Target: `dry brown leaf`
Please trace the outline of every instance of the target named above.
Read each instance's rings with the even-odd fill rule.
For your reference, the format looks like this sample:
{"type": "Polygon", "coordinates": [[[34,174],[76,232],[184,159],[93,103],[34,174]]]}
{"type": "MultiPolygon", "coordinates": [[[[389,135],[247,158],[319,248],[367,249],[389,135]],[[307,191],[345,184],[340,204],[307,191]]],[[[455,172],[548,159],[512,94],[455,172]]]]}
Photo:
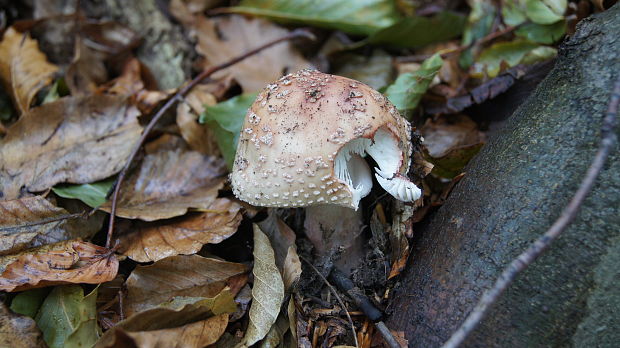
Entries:
{"type": "Polygon", "coordinates": [[[200,250],[204,244],[214,244],[218,243],[234,234],[241,221],[240,205],[227,199],[217,199],[210,207],[209,212],[185,216],[170,222],[144,223],[132,228],[132,232],[121,237],[120,242],[119,252],[138,262],[146,262],[157,261],[167,257],[182,254],[193,254],[200,250]]]}
{"type": "Polygon", "coordinates": [[[126,280],[127,298],[124,302],[124,313],[129,317],[136,313],[157,307],[161,304],[180,296],[203,297],[213,297],[222,291],[226,286],[229,279],[247,272],[247,267],[242,264],[223,261],[210,258],[206,258],[196,255],[179,255],[164,259],[147,266],[138,266],[126,280]]]}
{"type": "Polygon", "coordinates": [[[289,290],[292,284],[298,280],[301,274],[301,263],[296,249],[295,240],[296,239],[295,232],[283,221],[277,216],[274,209],[270,209],[268,218],[258,224],[260,228],[268,238],[274,251],[276,264],[282,276],[285,287],[285,290],[289,290]]]}
{"type": "Polygon", "coordinates": [[[177,116],[176,121],[179,127],[182,136],[192,149],[199,152],[213,156],[220,157],[221,153],[217,144],[215,136],[210,128],[205,125],[198,122],[198,118],[205,110],[205,106],[211,106],[216,104],[217,100],[212,94],[207,91],[211,88],[207,85],[197,85],[185,98],[185,103],[180,103],[177,108],[177,116]]]}
{"type": "Polygon", "coordinates": [[[465,115],[459,114],[457,115],[447,116],[441,117],[436,120],[428,119],[421,129],[424,139],[424,144],[427,148],[430,156],[437,158],[443,156],[451,150],[462,146],[476,144],[483,142],[485,138],[484,134],[479,130],[477,124],[465,115]]]}
{"type": "Polygon", "coordinates": [[[98,231],[88,224],[83,223],[82,219],[69,219],[70,213],[63,208],[57,207],[41,196],[35,196],[9,201],[0,201],[0,255],[13,254],[26,249],[70,239],[85,238],[90,236],[98,231]]]}
{"type": "Polygon", "coordinates": [[[109,250],[90,243],[79,241],[67,241],[25,251],[20,254],[0,257],[0,290],[11,292],[54,285],[77,283],[99,284],[114,279],[118,269],[118,261],[113,254],[109,255],[109,250]]]}
{"type": "Polygon", "coordinates": [[[40,348],[47,347],[43,339],[43,335],[32,318],[14,313],[9,310],[4,303],[0,302],[0,347],[25,348],[40,348]]]}
{"type": "Polygon", "coordinates": [[[106,67],[104,61],[106,57],[106,53],[95,50],[84,43],[84,39],[78,38],[75,43],[74,52],[74,57],[65,74],[65,80],[72,96],[80,96],[92,94],[97,90],[98,86],[108,80],[108,76],[106,67]]]}
{"type": "MultiPolygon", "coordinates": [[[[248,19],[239,15],[213,18],[198,17],[195,23],[195,29],[198,43],[196,49],[198,53],[206,57],[210,66],[216,65],[227,61],[267,42],[287,34],[289,31],[263,19],[248,19]]],[[[275,80],[284,74],[312,66],[293,47],[290,43],[284,42],[263,51],[215,75],[216,77],[231,74],[241,86],[245,94],[259,91],[267,84],[275,80]]]]}
{"type": "Polygon", "coordinates": [[[50,83],[58,68],[47,61],[45,56],[39,49],[36,40],[32,39],[28,34],[21,34],[11,27],[5,31],[4,36],[0,44],[0,77],[5,86],[6,91],[9,92],[15,103],[18,110],[23,114],[29,110],[31,102],[39,90],[50,83]]]}
{"type": "Polygon", "coordinates": [[[142,129],[137,120],[138,112],[136,108],[129,105],[125,97],[100,95],[93,95],[86,97],[66,97],[33,109],[24,115],[8,129],[8,135],[0,141],[0,198],[6,200],[18,198],[28,192],[36,192],[45,190],[60,182],[79,183],[89,183],[106,178],[116,173],[122,168],[139,137],[142,129]]]}
{"type": "Polygon", "coordinates": [[[228,324],[228,314],[225,313],[220,315],[204,320],[181,326],[172,328],[158,330],[131,332],[126,331],[120,328],[115,331],[115,340],[99,347],[135,348],[162,348],[166,347],[185,348],[201,348],[211,344],[215,343],[224,332],[228,324]]]}
{"type": "MultiPolygon", "coordinates": [[[[160,220],[183,215],[191,208],[198,209],[209,209],[216,198],[219,190],[225,182],[226,167],[223,159],[204,155],[194,151],[188,151],[180,138],[169,135],[165,135],[146,145],[146,155],[139,168],[124,182],[118,202],[117,216],[148,221],[160,220]]],[[[100,209],[110,212],[110,202],[106,202],[100,209]]]]}

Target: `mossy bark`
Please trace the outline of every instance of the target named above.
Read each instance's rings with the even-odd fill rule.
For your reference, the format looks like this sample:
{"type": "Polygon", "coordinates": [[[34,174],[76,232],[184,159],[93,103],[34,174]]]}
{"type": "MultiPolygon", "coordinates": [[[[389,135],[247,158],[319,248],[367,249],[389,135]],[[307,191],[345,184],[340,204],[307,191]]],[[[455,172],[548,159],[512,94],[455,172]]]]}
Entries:
{"type": "MultiPolygon", "coordinates": [[[[491,286],[504,267],[555,221],[578,187],[599,145],[601,121],[607,107],[613,83],[620,73],[620,3],[612,8],[581,22],[575,35],[563,43],[554,69],[466,169],[467,173],[446,202],[418,234],[410,263],[392,298],[390,328],[404,331],[411,347],[437,347],[446,341],[475,305],[483,291],[491,286]]],[[[620,340],[620,157],[617,145],[575,221],[544,255],[520,276],[501,298],[464,346],[471,347],[617,347],[620,340]]]]}

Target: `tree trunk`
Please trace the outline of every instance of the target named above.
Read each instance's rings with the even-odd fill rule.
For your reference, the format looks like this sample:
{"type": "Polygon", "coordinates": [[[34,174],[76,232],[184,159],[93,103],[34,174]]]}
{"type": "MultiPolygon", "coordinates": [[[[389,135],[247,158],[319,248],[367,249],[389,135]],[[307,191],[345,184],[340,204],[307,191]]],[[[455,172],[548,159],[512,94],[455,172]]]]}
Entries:
{"type": "MultiPolygon", "coordinates": [[[[601,122],[607,107],[612,86],[620,71],[620,3],[612,8],[583,21],[575,34],[562,45],[556,65],[552,71],[466,169],[467,175],[456,187],[447,201],[418,233],[410,263],[389,307],[391,328],[404,331],[411,347],[437,347],[446,341],[475,305],[484,290],[489,288],[505,266],[553,223],[575,192],[598,148],[601,122]]],[[[519,277],[496,304],[464,346],[474,347],[618,347],[620,340],[620,161],[617,146],[575,221],[547,252],[519,277]]]]}

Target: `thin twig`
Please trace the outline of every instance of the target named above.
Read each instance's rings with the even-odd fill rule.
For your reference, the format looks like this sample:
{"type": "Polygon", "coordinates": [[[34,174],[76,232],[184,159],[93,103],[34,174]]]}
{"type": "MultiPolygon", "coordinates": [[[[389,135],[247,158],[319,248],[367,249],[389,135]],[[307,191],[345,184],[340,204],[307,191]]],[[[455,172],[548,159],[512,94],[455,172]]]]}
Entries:
{"type": "Polygon", "coordinates": [[[359,347],[355,328],[351,317],[348,312],[347,308],[335,289],[329,282],[320,272],[316,267],[303,256],[299,255],[300,259],[307,263],[316,273],[330,289],[343,309],[346,315],[351,326],[355,344],[356,347],[359,347]]]}
{"type": "Polygon", "coordinates": [[[110,214],[106,243],[106,248],[110,248],[114,227],[114,223],[117,207],[118,198],[121,185],[126,176],[130,166],[143,145],[146,139],[158,121],[177,101],[181,101],[188,92],[199,83],[210,76],[214,73],[229,67],[276,44],[297,38],[304,37],[313,40],[314,36],[308,31],[304,29],[297,29],[286,35],[271,41],[230,60],[230,61],[212,67],[203,71],[182,88],[176,92],[174,96],[167,101],[158,111],[145,128],[138,142],[134,148],[122,170],[120,172],[115,184],[112,200],[110,214]]]}
{"type": "Polygon", "coordinates": [[[600,173],[608,156],[617,140],[614,131],[620,100],[620,75],[614,84],[607,111],[603,119],[601,130],[601,140],[598,151],[577,191],[556,222],[524,252],[511,262],[496,281],[493,287],[484,293],[476,306],[459,328],[441,348],[457,348],[477,326],[505,289],[509,286],[519,273],[524,270],[540,256],[563,231],[567,228],[577,215],[580,207],[593,186],[596,179],[600,173]]]}

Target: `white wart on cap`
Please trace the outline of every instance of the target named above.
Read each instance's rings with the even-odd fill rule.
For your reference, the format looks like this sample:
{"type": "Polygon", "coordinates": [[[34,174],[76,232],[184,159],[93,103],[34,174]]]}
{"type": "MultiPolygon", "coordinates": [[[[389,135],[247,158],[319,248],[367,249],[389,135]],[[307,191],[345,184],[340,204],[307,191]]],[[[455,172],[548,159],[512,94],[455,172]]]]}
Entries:
{"type": "Polygon", "coordinates": [[[375,176],[382,187],[396,198],[405,201],[416,201],[421,195],[421,191],[406,176],[411,159],[410,125],[384,96],[370,87],[357,81],[312,70],[303,70],[294,74],[290,74],[267,86],[259,95],[248,111],[241,133],[231,176],[233,191],[238,198],[257,206],[278,207],[300,207],[325,204],[334,204],[357,209],[360,200],[370,192],[372,185],[371,171],[363,157],[368,154],[374,159],[378,166],[375,176]]]}

